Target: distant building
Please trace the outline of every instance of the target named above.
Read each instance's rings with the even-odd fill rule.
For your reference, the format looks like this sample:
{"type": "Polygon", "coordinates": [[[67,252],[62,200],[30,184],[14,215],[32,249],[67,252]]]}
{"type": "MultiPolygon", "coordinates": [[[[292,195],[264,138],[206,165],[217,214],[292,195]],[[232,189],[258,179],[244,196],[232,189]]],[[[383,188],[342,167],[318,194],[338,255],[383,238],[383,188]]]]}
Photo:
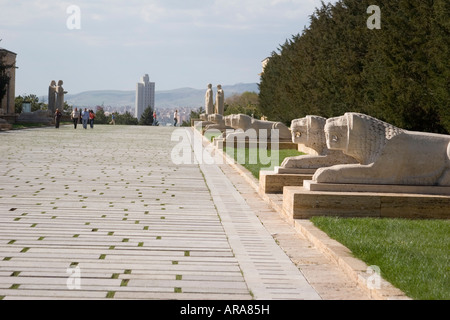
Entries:
{"type": "Polygon", "coordinates": [[[14,122],[15,114],[15,86],[16,64],[16,58],[17,54],[2,48],[0,48],[0,58],[2,58],[4,64],[14,66],[6,70],[6,74],[8,75],[10,79],[6,86],[6,94],[0,102],[0,117],[10,122],[14,122]]]}
{"type": "Polygon", "coordinates": [[[261,76],[264,72],[267,65],[270,59],[270,57],[265,58],[261,63],[262,63],[262,73],[258,74],[261,76]]]}
{"type": "Polygon", "coordinates": [[[154,111],[155,107],[155,83],[150,82],[148,74],[146,74],[137,85],[136,93],[135,116],[140,119],[146,108],[150,106],[154,111]]]}

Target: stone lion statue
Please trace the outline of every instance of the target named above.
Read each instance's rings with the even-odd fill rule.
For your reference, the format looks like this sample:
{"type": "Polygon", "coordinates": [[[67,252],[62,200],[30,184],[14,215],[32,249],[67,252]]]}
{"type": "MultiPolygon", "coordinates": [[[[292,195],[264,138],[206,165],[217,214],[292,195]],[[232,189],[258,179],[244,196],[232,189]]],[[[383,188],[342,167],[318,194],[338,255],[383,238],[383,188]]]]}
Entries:
{"type": "Polygon", "coordinates": [[[311,115],[304,118],[293,120],[291,124],[292,142],[303,145],[316,151],[318,155],[305,155],[286,158],[281,165],[282,168],[309,169],[314,169],[331,166],[338,164],[357,163],[354,158],[345,154],[339,150],[331,150],[327,147],[324,129],[326,122],[326,118],[311,115]]]}
{"type": "Polygon", "coordinates": [[[225,123],[230,125],[236,132],[227,134],[226,138],[230,139],[242,137],[246,137],[248,132],[251,131],[256,133],[256,137],[258,137],[262,130],[266,130],[267,134],[267,138],[270,139],[272,130],[277,130],[279,135],[279,141],[291,141],[291,133],[289,128],[284,124],[280,122],[277,122],[258,120],[244,114],[236,114],[238,115],[233,115],[227,119],[226,119],[225,123]]]}
{"type": "Polygon", "coordinates": [[[328,119],[325,128],[328,149],[341,150],[346,154],[355,158],[359,164],[336,165],[332,167],[318,169],[312,179],[320,183],[384,184],[393,185],[450,186],[450,135],[446,135],[409,131],[401,129],[372,117],[357,113],[346,113],[344,116],[328,119]]]}
{"type": "Polygon", "coordinates": [[[205,131],[212,130],[226,131],[227,130],[233,130],[233,128],[232,128],[226,124],[225,118],[223,115],[219,114],[213,114],[208,116],[208,120],[211,124],[206,125],[205,130],[205,131]]]}

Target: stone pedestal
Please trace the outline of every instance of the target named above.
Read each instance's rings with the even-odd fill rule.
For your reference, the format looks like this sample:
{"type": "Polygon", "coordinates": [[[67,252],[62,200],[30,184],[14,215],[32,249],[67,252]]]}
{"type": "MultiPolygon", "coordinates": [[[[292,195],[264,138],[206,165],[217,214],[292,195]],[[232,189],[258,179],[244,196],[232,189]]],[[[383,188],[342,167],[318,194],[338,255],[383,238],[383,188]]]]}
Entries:
{"type": "Polygon", "coordinates": [[[419,194],[428,195],[435,195],[450,196],[450,187],[438,186],[421,186],[399,185],[388,185],[366,184],[342,184],[320,183],[309,180],[308,181],[304,181],[303,186],[306,190],[313,191],[346,192],[355,192],[378,193],[388,193],[421,195],[419,194]]]}
{"type": "Polygon", "coordinates": [[[450,215],[450,187],[437,187],[395,186],[340,184],[318,184],[307,181],[301,187],[288,186],[283,188],[283,212],[289,219],[306,219],[317,216],[362,217],[395,218],[422,219],[448,219],[450,215]]]}
{"type": "Polygon", "coordinates": [[[278,193],[283,193],[283,186],[302,186],[305,180],[311,180],[315,171],[310,169],[286,169],[278,167],[273,171],[260,171],[259,186],[259,192],[263,194],[278,193]],[[286,173],[280,173],[279,171],[283,172],[286,171],[286,173]]]}

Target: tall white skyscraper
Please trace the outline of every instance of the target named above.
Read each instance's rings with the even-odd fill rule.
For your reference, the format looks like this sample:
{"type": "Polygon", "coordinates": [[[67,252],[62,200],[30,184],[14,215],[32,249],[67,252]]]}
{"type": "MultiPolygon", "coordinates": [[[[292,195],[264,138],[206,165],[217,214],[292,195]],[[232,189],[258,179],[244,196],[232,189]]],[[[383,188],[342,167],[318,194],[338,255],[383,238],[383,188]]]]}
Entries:
{"type": "Polygon", "coordinates": [[[136,97],[135,114],[138,119],[140,119],[146,108],[150,106],[154,111],[155,107],[155,83],[150,82],[148,74],[142,77],[140,82],[137,84],[136,93],[136,97]]]}

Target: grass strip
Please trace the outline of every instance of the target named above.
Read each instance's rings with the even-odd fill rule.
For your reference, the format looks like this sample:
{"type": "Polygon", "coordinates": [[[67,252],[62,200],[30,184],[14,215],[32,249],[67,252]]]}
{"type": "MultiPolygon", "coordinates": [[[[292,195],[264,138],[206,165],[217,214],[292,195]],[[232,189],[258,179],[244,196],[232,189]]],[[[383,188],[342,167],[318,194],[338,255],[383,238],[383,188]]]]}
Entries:
{"type": "Polygon", "coordinates": [[[260,150],[257,148],[228,148],[224,147],[224,151],[238,163],[247,169],[255,178],[259,179],[259,174],[261,170],[273,170],[275,166],[280,166],[284,159],[288,157],[292,157],[301,155],[305,154],[293,149],[269,150],[263,150],[262,153],[266,158],[267,156],[266,162],[270,159],[270,163],[265,163],[261,163],[260,154],[260,150]],[[273,154],[273,152],[278,152],[278,154],[273,154]]]}
{"type": "Polygon", "coordinates": [[[401,290],[409,297],[418,300],[450,300],[450,220],[417,220],[395,219],[354,218],[315,217],[310,220],[319,228],[325,232],[331,237],[350,249],[354,256],[369,265],[375,265],[380,268],[382,277],[401,290]]]}

